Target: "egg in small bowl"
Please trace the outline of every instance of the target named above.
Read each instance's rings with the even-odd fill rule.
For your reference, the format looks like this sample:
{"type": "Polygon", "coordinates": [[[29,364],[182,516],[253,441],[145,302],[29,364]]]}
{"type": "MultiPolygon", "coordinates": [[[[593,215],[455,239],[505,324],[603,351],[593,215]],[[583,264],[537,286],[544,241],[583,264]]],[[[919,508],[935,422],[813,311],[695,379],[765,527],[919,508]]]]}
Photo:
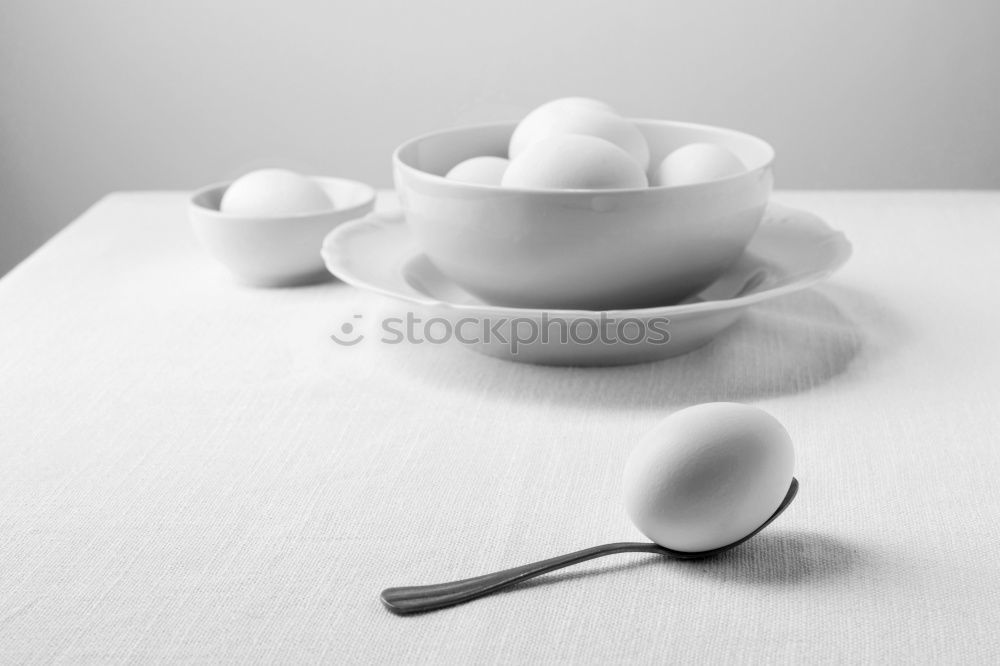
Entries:
{"type": "Polygon", "coordinates": [[[212,184],[192,194],[188,208],[189,216],[195,235],[209,254],[229,269],[239,283],[259,287],[283,287],[310,283],[330,278],[319,253],[324,237],[338,225],[369,213],[374,209],[375,191],[369,185],[349,179],[305,176],[282,169],[266,169],[249,173],[233,182],[212,184]]]}

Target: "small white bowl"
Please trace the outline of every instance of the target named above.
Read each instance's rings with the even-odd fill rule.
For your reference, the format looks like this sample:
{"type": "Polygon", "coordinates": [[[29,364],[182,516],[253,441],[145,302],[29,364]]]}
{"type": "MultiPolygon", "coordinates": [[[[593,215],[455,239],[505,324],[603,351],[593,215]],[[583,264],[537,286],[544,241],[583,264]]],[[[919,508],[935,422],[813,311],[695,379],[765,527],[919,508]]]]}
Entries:
{"type": "Polygon", "coordinates": [[[519,307],[594,310],[648,307],[676,303],[708,286],[740,257],[760,223],[772,189],[774,150],[764,140],[735,130],[673,121],[635,120],[650,146],[653,166],[672,150],[689,143],[712,142],[725,146],[742,159],[748,171],[724,179],[685,186],[610,190],[531,190],[465,183],[443,177],[458,162],[479,155],[504,155],[515,123],[497,124],[450,129],[414,138],[401,145],[394,154],[394,177],[406,217],[421,248],[444,275],[490,304],[519,307]]]}
{"type": "Polygon", "coordinates": [[[331,210],[287,216],[250,217],[219,212],[219,203],[230,182],[210,185],[195,192],[190,199],[189,215],[195,234],[208,253],[228,268],[240,283],[260,287],[284,287],[319,281],[328,277],[320,253],[324,237],[339,224],[367,215],[374,209],[375,191],[371,186],[355,181],[337,178],[315,177],[315,181],[327,192],[336,207],[331,210]]]}

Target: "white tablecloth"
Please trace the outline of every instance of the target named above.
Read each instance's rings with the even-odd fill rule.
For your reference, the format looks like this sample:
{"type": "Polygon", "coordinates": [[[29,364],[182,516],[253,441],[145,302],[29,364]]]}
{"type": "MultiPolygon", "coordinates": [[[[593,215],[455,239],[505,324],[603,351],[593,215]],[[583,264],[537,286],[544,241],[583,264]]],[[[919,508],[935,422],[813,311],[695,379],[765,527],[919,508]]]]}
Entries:
{"type": "Polygon", "coordinates": [[[507,363],[453,347],[381,344],[375,338],[344,348],[327,337],[347,321],[370,327],[403,306],[335,282],[295,289],[259,290],[239,287],[196,246],[187,224],[183,193],[123,193],[107,196],[0,283],[0,662],[219,661],[366,663],[572,662],[981,663],[1000,661],[1000,574],[996,555],[1000,530],[1000,192],[786,193],[777,200],[814,211],[847,233],[857,252],[844,270],[821,287],[753,308],[742,322],[708,347],[672,361],[624,368],[562,369],[507,363]],[[801,494],[786,514],[753,541],[713,561],[679,562],[641,554],[606,558],[452,609],[403,618],[386,613],[377,599],[382,587],[462,578],[609,541],[640,539],[621,508],[620,470],[631,447],[656,422],[681,406],[712,400],[744,401],[768,409],[786,424],[796,443],[801,494]]]}

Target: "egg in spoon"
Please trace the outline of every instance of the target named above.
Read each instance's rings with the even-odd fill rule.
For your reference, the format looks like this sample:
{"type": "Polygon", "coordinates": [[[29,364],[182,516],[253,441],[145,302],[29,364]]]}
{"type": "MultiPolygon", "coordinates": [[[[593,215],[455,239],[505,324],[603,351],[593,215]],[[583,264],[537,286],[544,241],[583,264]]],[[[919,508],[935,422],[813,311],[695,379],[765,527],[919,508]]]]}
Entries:
{"type": "Polygon", "coordinates": [[[684,409],[666,418],[639,443],[627,462],[623,479],[626,510],[638,529],[652,539],[652,543],[628,542],[607,544],[491,574],[443,584],[390,588],[381,592],[382,603],[394,614],[408,614],[437,609],[469,601],[551,571],[606,555],[625,552],[653,553],[686,560],[717,555],[742,543],[761,531],[788,507],[798,491],[798,482],[792,475],[794,452],[789,434],[773,416],[755,407],[734,403],[709,403],[684,409]]]}

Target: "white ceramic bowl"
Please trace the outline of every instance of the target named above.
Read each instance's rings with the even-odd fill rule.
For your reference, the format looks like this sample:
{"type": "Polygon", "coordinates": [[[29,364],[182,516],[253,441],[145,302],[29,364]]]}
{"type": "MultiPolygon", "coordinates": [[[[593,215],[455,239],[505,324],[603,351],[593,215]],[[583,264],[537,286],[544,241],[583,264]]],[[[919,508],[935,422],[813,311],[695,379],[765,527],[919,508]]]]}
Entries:
{"type": "Polygon", "coordinates": [[[774,151],[766,141],[738,131],[702,125],[669,121],[635,120],[650,145],[653,168],[672,150],[692,142],[715,142],[732,150],[749,169],[744,173],[716,181],[685,186],[616,190],[526,190],[451,181],[442,176],[458,162],[479,155],[504,156],[515,122],[444,130],[412,139],[398,147],[393,156],[395,182],[406,217],[421,248],[440,271],[461,286],[490,303],[518,307],[599,310],[656,306],[678,302],[708,286],[741,255],[759,225],[772,189],[774,151]]]}
{"type": "MultiPolygon", "coordinates": [[[[601,311],[534,309],[491,305],[463,290],[434,267],[416,244],[412,228],[398,211],[377,212],[336,228],[324,241],[323,256],[328,269],[346,283],[426,309],[425,323],[440,317],[450,323],[453,343],[496,357],[519,362],[575,366],[618,365],[660,360],[687,353],[706,344],[739,319],[750,306],[803,289],[831,275],[847,261],[853,249],[845,236],[811,213],[782,206],[771,201],[762,222],[743,255],[707,289],[681,303],[650,308],[601,311]],[[648,334],[637,340],[638,331],[648,334]]],[[[738,356],[745,345],[737,344],[734,353],[738,356]]]]}
{"type": "Polygon", "coordinates": [[[189,202],[189,215],[195,234],[208,253],[227,267],[239,282],[252,286],[269,287],[293,286],[325,279],[327,275],[320,253],[324,237],[339,224],[364,216],[374,210],[375,190],[366,184],[346,179],[315,177],[316,182],[322,186],[335,204],[333,210],[278,217],[250,217],[219,212],[219,203],[229,183],[220,183],[208,186],[194,193],[189,202]]]}

